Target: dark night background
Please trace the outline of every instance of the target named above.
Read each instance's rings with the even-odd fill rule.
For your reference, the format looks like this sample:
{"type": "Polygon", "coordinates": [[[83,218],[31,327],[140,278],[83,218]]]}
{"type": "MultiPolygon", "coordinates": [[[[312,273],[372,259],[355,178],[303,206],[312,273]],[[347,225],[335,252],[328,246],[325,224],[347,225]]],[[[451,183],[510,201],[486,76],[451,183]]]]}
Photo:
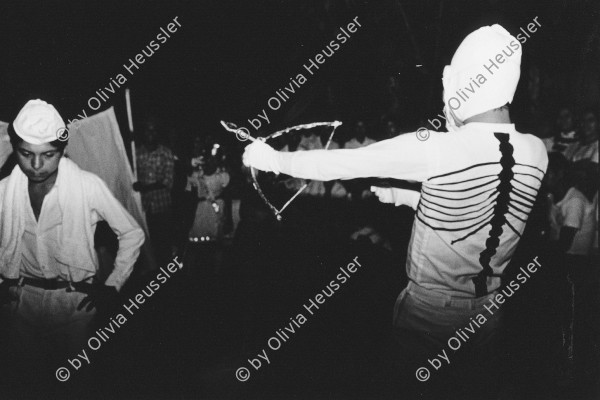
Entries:
{"type": "MultiPolygon", "coordinates": [[[[3,2],[0,6],[0,41],[3,54],[0,72],[0,120],[10,121],[27,100],[38,96],[56,105],[63,116],[69,120],[80,113],[96,90],[109,84],[110,79],[124,71],[123,65],[140,52],[176,15],[183,26],[125,83],[132,89],[134,115],[138,117],[148,112],[159,115],[170,126],[184,132],[221,132],[218,120],[224,119],[243,124],[266,106],[267,100],[299,73],[305,72],[302,66],[334,38],[339,26],[358,16],[363,25],[279,111],[271,111],[273,129],[298,120],[309,121],[315,117],[342,118],[358,115],[370,116],[385,109],[388,77],[395,77],[395,92],[400,101],[400,123],[404,131],[416,129],[420,122],[441,112],[441,73],[457,46],[467,33],[485,24],[500,23],[514,35],[537,15],[542,26],[524,45],[522,77],[515,104],[527,103],[528,68],[539,67],[541,114],[536,118],[544,118],[563,102],[590,105],[599,99],[598,81],[599,5],[597,1],[475,1],[453,2],[425,1],[288,1],[212,1],[38,2],[3,2]],[[299,102],[306,112],[289,114],[294,102],[299,102]],[[327,97],[333,95],[335,106],[329,104],[327,97]]],[[[120,111],[123,107],[124,91],[122,87],[108,100],[120,111]]],[[[531,117],[525,113],[516,122],[526,125],[531,117]]]]}
{"type": "MultiPolygon", "coordinates": [[[[566,104],[579,107],[600,105],[600,1],[579,0],[357,1],[163,1],[1,1],[0,9],[0,119],[11,122],[27,100],[38,97],[54,105],[65,120],[75,118],[83,109],[92,114],[87,100],[106,85],[177,15],[182,26],[128,79],[135,123],[150,113],[161,118],[165,142],[170,132],[180,141],[197,134],[221,137],[241,147],[218,123],[221,119],[249,127],[247,120],[268,107],[266,101],[300,72],[308,79],[279,111],[267,110],[272,122],[260,134],[298,123],[362,118],[375,127],[382,115],[393,115],[403,132],[414,131],[442,111],[442,70],[466,34],[484,25],[499,23],[514,35],[537,16],[542,26],[523,46],[521,79],[511,112],[519,130],[539,133],[554,122],[557,108],[566,104]],[[339,28],[357,16],[362,26],[312,77],[302,67],[336,37],[339,28]]],[[[321,225],[327,226],[327,214],[299,207],[289,219],[304,218],[312,230],[262,241],[260,248],[238,248],[232,258],[240,262],[215,283],[195,283],[187,275],[176,276],[95,355],[93,368],[100,375],[98,386],[89,390],[99,398],[164,399],[211,398],[360,398],[372,372],[391,320],[393,302],[402,288],[402,255],[374,254],[358,245],[340,245],[334,239],[321,237],[321,225]],[[234,371],[266,346],[266,340],[289,322],[307,300],[321,289],[335,270],[358,254],[367,266],[363,276],[350,283],[298,332],[283,350],[272,355],[271,364],[257,372],[244,384],[235,381],[234,371]],[[311,235],[321,241],[319,249],[312,248],[311,235]]],[[[549,298],[522,294],[519,326],[530,330],[514,332],[521,340],[508,357],[511,372],[503,376],[523,398],[550,398],[546,376],[539,372],[547,365],[540,339],[547,339],[540,307],[549,298]]],[[[127,137],[123,86],[99,110],[115,106],[122,132],[127,137]]],[[[384,219],[405,218],[396,228],[400,244],[409,242],[411,215],[386,215],[384,219]]],[[[525,251],[520,257],[529,261],[536,253],[525,251]]],[[[266,238],[274,232],[258,232],[266,238]]]]}

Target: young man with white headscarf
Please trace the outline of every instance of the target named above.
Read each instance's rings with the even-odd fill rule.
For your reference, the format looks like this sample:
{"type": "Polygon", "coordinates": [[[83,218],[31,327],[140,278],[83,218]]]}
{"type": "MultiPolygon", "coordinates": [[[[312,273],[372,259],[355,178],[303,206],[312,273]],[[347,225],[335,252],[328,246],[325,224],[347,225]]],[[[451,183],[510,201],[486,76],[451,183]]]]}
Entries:
{"type": "MultiPolygon", "coordinates": [[[[21,110],[8,129],[18,164],[9,176],[0,182],[0,300],[12,337],[11,345],[20,351],[18,361],[25,363],[44,360],[46,353],[65,364],[67,356],[74,357],[84,346],[91,333],[88,329],[96,310],[108,312],[118,299],[118,293],[130,275],[145,238],[142,230],[98,176],[83,170],[63,155],[67,141],[56,140],[64,138],[65,124],[53,106],[39,99],[29,101],[21,110]],[[98,258],[94,248],[94,234],[97,223],[104,219],[118,236],[119,246],[113,271],[105,282],[98,282],[98,258]]],[[[29,369],[37,364],[28,364],[29,369]]],[[[47,371],[50,377],[54,371],[47,371]]]]}
{"type": "Polygon", "coordinates": [[[373,177],[392,178],[423,182],[420,194],[386,188],[373,189],[382,201],[413,205],[416,210],[406,267],[410,283],[397,299],[394,312],[394,326],[402,353],[398,355],[408,374],[403,377],[419,385],[418,392],[428,387],[414,378],[416,367],[425,365],[431,370],[433,383],[444,371],[427,362],[434,357],[459,376],[458,390],[465,390],[461,394],[442,387],[444,393],[468,399],[477,393],[490,394],[498,368],[492,357],[493,341],[501,312],[491,316],[484,307],[497,294],[503,272],[515,251],[535,199],[547,166],[547,156],[543,143],[534,136],[517,132],[510,119],[508,104],[512,102],[520,76],[521,44],[500,25],[481,27],[467,36],[454,54],[451,64],[443,69],[444,98],[448,132],[432,132],[428,140],[422,141],[414,134],[406,134],[359,149],[286,153],[277,152],[263,142],[257,141],[246,147],[243,159],[245,164],[259,169],[306,179],[329,180],[373,177]],[[467,369],[457,369],[454,353],[447,361],[439,355],[447,346],[448,339],[470,324],[478,333],[468,340],[478,360],[469,359],[467,369]],[[478,314],[485,314],[488,321],[476,327],[473,323],[478,314]]]}

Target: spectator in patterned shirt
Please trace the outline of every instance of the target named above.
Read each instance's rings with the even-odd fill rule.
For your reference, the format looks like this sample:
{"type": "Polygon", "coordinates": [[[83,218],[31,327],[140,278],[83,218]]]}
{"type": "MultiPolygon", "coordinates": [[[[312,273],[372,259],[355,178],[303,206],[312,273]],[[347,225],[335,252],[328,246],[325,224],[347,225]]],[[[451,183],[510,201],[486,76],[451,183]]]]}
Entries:
{"type": "Polygon", "coordinates": [[[141,192],[143,205],[146,215],[150,236],[153,241],[157,257],[160,264],[168,262],[172,252],[172,213],[171,189],[173,184],[174,170],[174,156],[171,150],[158,142],[158,124],[154,118],[148,118],[145,123],[142,138],[142,145],[136,148],[138,181],[134,183],[133,190],[141,192]]]}

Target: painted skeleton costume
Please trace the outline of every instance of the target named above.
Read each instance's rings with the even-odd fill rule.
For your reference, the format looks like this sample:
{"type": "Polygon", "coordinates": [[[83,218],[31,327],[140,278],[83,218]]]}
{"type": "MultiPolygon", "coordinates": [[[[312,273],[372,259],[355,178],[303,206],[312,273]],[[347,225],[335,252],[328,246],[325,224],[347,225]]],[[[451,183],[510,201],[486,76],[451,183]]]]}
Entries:
{"type": "Polygon", "coordinates": [[[473,278],[484,277],[485,293],[495,290],[500,284],[499,275],[507,265],[514,252],[541,183],[547,163],[546,152],[540,140],[533,136],[517,132],[512,124],[470,123],[450,133],[433,133],[427,142],[420,142],[415,135],[404,135],[355,150],[315,151],[277,154],[281,172],[302,178],[324,180],[372,177],[390,177],[424,182],[413,228],[407,264],[409,278],[422,287],[460,297],[471,297],[477,294],[473,278]]]}
{"type": "Polygon", "coordinates": [[[469,84],[493,57],[517,41],[502,26],[483,27],[467,36],[444,71],[444,95],[449,132],[432,132],[428,140],[422,142],[413,134],[406,134],[359,149],[284,153],[276,152],[263,143],[253,144],[247,148],[243,161],[260,169],[273,170],[306,179],[326,180],[377,177],[421,181],[422,186],[407,259],[407,272],[411,281],[422,288],[456,297],[481,297],[499,288],[501,274],[513,255],[536,197],[547,166],[547,155],[542,141],[531,135],[517,132],[513,123],[462,123],[466,119],[512,102],[520,74],[520,46],[477,91],[476,95],[455,107],[449,102],[453,93],[469,84]]]}

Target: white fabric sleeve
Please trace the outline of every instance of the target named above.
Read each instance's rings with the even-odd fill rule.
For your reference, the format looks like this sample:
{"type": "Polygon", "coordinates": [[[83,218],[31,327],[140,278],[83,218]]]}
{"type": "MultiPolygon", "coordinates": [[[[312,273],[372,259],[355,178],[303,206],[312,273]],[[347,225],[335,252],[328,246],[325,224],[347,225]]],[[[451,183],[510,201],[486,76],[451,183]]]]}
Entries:
{"type": "Polygon", "coordinates": [[[89,194],[91,208],[105,221],[118,236],[119,246],[115,261],[114,269],[105,282],[106,286],[114,286],[119,291],[130,275],[140,252],[140,248],[146,239],[143,231],[134,219],[114,196],[103,181],[98,178],[93,184],[89,194]]]}
{"type": "Polygon", "coordinates": [[[277,152],[278,162],[281,172],[299,178],[326,181],[338,179],[348,179],[374,177],[403,179],[421,182],[429,177],[439,159],[436,141],[431,137],[425,141],[418,140],[415,133],[407,133],[394,138],[382,141],[357,149],[321,150],[304,151],[289,153],[277,152]]]}

